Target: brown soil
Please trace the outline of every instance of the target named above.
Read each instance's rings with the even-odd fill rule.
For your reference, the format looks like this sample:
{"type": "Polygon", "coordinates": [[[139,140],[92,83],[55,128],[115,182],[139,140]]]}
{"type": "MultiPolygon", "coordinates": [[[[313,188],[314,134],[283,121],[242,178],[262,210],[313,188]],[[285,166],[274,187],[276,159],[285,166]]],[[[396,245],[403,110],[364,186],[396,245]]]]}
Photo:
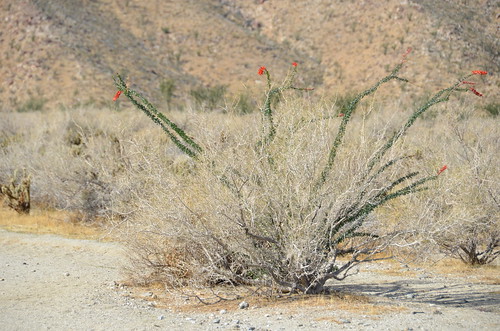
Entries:
{"type": "Polygon", "coordinates": [[[225,0],[174,1],[106,0],[91,1],[7,0],[0,3],[0,110],[28,111],[58,107],[65,109],[88,104],[111,105],[115,89],[112,78],[116,72],[128,76],[131,84],[152,97],[155,104],[163,101],[159,87],[163,80],[172,80],[175,84],[174,101],[189,97],[189,90],[197,86],[227,85],[232,94],[262,92],[265,83],[255,72],[264,64],[278,81],[283,78],[293,60],[299,63],[301,85],[314,87],[316,96],[357,91],[367,87],[385,74],[401,57],[408,47],[413,48],[405,75],[413,84],[403,90],[397,85],[380,92],[386,94],[422,95],[447,86],[463,74],[476,69],[491,71],[492,75],[485,77],[481,92],[492,97],[498,84],[499,42],[496,36],[500,8],[490,0],[470,1],[391,0],[387,1],[329,1],[299,2],[291,0],[269,1],[225,0]]]}

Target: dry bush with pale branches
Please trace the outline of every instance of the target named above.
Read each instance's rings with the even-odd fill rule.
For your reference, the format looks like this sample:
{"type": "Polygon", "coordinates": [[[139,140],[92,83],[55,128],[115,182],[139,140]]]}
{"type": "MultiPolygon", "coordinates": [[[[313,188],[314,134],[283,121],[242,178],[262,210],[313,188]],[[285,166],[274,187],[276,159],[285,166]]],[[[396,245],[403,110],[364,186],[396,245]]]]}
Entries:
{"type": "Polygon", "coordinates": [[[0,181],[6,182],[15,169],[25,169],[31,176],[31,195],[32,205],[69,210],[79,213],[82,219],[90,221],[110,214],[113,195],[120,194],[119,185],[126,161],[122,156],[124,149],[123,144],[129,140],[128,136],[137,135],[146,121],[137,121],[134,114],[110,114],[97,109],[86,108],[65,112],[60,111],[21,113],[3,113],[0,122],[2,135],[0,139],[0,181]]]}
{"type": "Polygon", "coordinates": [[[497,126],[498,119],[480,111],[472,106],[457,103],[453,106],[445,109],[432,121],[432,127],[427,128],[429,135],[419,137],[408,143],[412,146],[422,145],[421,153],[431,156],[431,160],[446,160],[448,167],[447,176],[442,177],[429,191],[422,194],[402,199],[402,203],[397,206],[409,220],[405,226],[416,234],[413,241],[421,258],[434,260],[440,257],[440,253],[459,259],[468,264],[475,265],[492,263],[500,253],[500,188],[499,181],[500,175],[498,166],[500,159],[498,152],[500,143],[497,126]]]}
{"type": "Polygon", "coordinates": [[[464,77],[450,87],[440,91],[414,110],[394,129],[369,124],[376,116],[371,110],[355,114],[361,101],[389,81],[407,81],[398,75],[404,62],[373,86],[353,98],[342,114],[338,114],[334,105],[312,104],[293,97],[287,99],[285,90],[308,90],[293,86],[296,63],[281,85],[273,85],[269,71],[263,67],[258,72],[268,76],[268,89],[260,118],[254,115],[245,116],[243,125],[222,128],[198,117],[199,127],[196,140],[160,112],[139,93],[130,89],[118,75],[116,82],[119,91],[163,130],[172,141],[187,157],[181,171],[162,165],[162,154],[156,149],[141,162],[147,167],[148,189],[138,194],[133,210],[123,211],[122,216],[132,213],[140,223],[135,250],[139,267],[172,286],[192,285],[243,284],[285,291],[296,291],[304,293],[321,293],[329,279],[343,280],[357,264],[378,259],[378,253],[393,245],[406,245],[407,236],[416,236],[416,232],[397,223],[393,226],[379,220],[375,211],[398,198],[424,191],[447,167],[434,167],[423,174],[408,169],[420,155],[406,152],[402,140],[419,117],[436,104],[448,101],[453,93],[471,91],[461,83],[480,71],[464,77]]]}
{"type": "Polygon", "coordinates": [[[282,84],[274,85],[266,68],[261,71],[268,76],[268,88],[261,114],[170,112],[168,118],[118,78],[117,85],[121,92],[162,129],[165,134],[151,127],[146,118],[130,112],[105,113],[101,110],[83,109],[71,113],[61,112],[11,114],[0,122],[0,180],[5,182],[15,169],[25,168],[32,176],[32,203],[81,212],[85,219],[107,216],[118,237],[127,242],[131,250],[131,271],[139,282],[161,281],[172,287],[241,284],[285,292],[320,293],[329,279],[344,279],[357,264],[382,258],[380,253],[390,247],[420,248],[422,255],[427,256],[444,251],[471,263],[489,263],[498,255],[498,144],[495,117],[479,118],[469,106],[455,102],[448,109],[442,106],[454,93],[471,91],[460,80],[410,110],[393,111],[394,105],[363,101],[389,81],[401,84],[401,63],[387,76],[340,107],[334,102],[313,102],[302,98],[292,81],[298,69],[294,66],[282,84]],[[438,115],[422,119],[432,106],[438,115]],[[443,162],[449,167],[445,174],[438,176],[438,169],[444,172],[443,162]]]}

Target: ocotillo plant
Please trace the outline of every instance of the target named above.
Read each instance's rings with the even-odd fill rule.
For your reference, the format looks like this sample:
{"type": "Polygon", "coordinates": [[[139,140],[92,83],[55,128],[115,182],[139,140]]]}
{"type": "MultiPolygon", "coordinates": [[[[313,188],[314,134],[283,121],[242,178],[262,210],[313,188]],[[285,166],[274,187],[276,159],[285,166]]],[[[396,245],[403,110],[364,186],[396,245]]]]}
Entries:
{"type": "Polygon", "coordinates": [[[298,64],[294,61],[292,64],[292,70],[287,76],[281,86],[273,86],[270,74],[266,67],[263,66],[259,68],[258,73],[260,75],[266,74],[268,90],[266,96],[262,110],[262,114],[264,118],[263,124],[263,128],[264,136],[262,141],[263,145],[268,145],[272,140],[276,132],[275,125],[273,120],[273,116],[272,103],[275,98],[285,91],[290,89],[306,91],[312,90],[312,88],[300,88],[293,86],[294,79],[297,72],[297,68],[298,64]]]}
{"type": "Polygon", "coordinates": [[[160,126],[167,135],[180,150],[191,157],[195,158],[202,150],[200,146],[180,128],[176,124],[171,121],[144,97],[141,94],[134,90],[129,88],[120,75],[115,76],[115,83],[118,90],[113,99],[115,102],[122,93],[139,109],[145,113],[152,121],[160,126]]]}
{"type": "MultiPolygon", "coordinates": [[[[220,144],[213,144],[213,150],[204,149],[137,92],[130,90],[119,75],[115,80],[119,93],[124,93],[136,106],[161,127],[179,149],[202,164],[190,176],[195,176],[194,185],[199,185],[196,191],[206,195],[198,199],[187,199],[178,206],[172,204],[164,208],[179,208],[169,213],[176,222],[175,233],[169,233],[168,238],[176,237],[178,243],[184,243],[187,252],[199,248],[186,262],[202,268],[205,279],[212,284],[223,282],[259,285],[306,293],[320,293],[328,279],[344,279],[351,268],[359,263],[376,259],[375,255],[390,245],[397,234],[386,231],[369,219],[374,210],[394,199],[426,189],[426,184],[436,179],[448,166],[433,170],[433,175],[422,176],[416,171],[408,171],[399,165],[412,157],[394,149],[395,145],[408,131],[419,117],[436,104],[447,101],[452,93],[468,91],[481,95],[467,80],[473,75],[485,75],[484,71],[475,71],[437,93],[415,110],[401,127],[373,150],[349,186],[341,186],[335,170],[342,164],[337,158],[349,155],[341,150],[346,144],[345,137],[355,110],[362,100],[390,81],[408,82],[399,74],[408,52],[389,74],[353,98],[340,117],[337,129],[327,128],[323,120],[298,118],[293,112],[280,117],[280,108],[272,106],[274,98],[288,90],[310,90],[293,86],[298,66],[294,61],[290,72],[282,84],[274,86],[269,69],[263,66],[257,73],[267,77],[267,89],[262,108],[261,134],[249,143],[243,143],[215,150],[220,144]],[[332,141],[325,142],[323,129],[328,130],[332,141]],[[326,153],[314,153],[316,149],[326,153]],[[316,124],[324,126],[318,130],[316,124]]],[[[182,200],[182,192],[175,197],[182,200]]]]}

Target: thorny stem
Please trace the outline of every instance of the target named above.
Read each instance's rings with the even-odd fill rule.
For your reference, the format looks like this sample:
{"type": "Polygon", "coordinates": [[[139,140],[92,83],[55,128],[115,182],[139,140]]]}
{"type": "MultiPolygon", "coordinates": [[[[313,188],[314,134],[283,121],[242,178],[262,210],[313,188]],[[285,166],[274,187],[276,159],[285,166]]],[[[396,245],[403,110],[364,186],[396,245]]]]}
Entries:
{"type": "Polygon", "coordinates": [[[121,90],[126,97],[139,109],[145,113],[153,122],[160,126],[167,135],[180,150],[189,156],[195,159],[202,150],[200,146],[180,128],[176,124],[171,121],[144,97],[136,91],[128,87],[120,75],[115,76],[115,84],[120,92],[121,90]]]}
{"type": "Polygon", "coordinates": [[[346,130],[347,125],[353,112],[361,100],[365,97],[373,93],[383,84],[394,79],[406,82],[409,81],[396,75],[402,67],[403,63],[399,63],[390,74],[379,81],[372,87],[357,95],[348,106],[343,117],[331,149],[328,155],[327,163],[320,175],[320,176],[314,187],[317,192],[326,181],[333,167],[338,149],[342,143],[346,130]]]}

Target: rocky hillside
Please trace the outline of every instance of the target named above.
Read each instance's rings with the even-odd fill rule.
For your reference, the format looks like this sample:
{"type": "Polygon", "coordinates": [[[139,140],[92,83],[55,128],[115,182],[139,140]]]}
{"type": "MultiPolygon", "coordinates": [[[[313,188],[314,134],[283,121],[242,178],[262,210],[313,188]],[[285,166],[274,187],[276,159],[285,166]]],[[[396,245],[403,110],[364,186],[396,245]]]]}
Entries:
{"type": "Polygon", "coordinates": [[[292,61],[300,62],[302,84],[316,88],[315,93],[329,95],[359,90],[385,73],[400,57],[408,47],[414,48],[404,76],[412,78],[415,93],[428,92],[447,85],[461,74],[477,69],[490,71],[481,90],[494,96],[500,83],[497,75],[500,64],[498,33],[499,2],[492,0],[445,0],[437,2],[432,0],[338,1],[319,0],[307,1],[283,0],[149,0],[3,0],[0,4],[0,109],[4,111],[24,111],[54,107],[66,108],[84,104],[110,105],[114,90],[112,75],[117,72],[126,75],[131,83],[160,101],[160,84],[166,81],[175,86],[173,98],[183,98],[193,87],[226,85],[231,93],[264,89],[264,81],[255,73],[260,66],[266,65],[275,77],[284,76],[292,61]]]}

